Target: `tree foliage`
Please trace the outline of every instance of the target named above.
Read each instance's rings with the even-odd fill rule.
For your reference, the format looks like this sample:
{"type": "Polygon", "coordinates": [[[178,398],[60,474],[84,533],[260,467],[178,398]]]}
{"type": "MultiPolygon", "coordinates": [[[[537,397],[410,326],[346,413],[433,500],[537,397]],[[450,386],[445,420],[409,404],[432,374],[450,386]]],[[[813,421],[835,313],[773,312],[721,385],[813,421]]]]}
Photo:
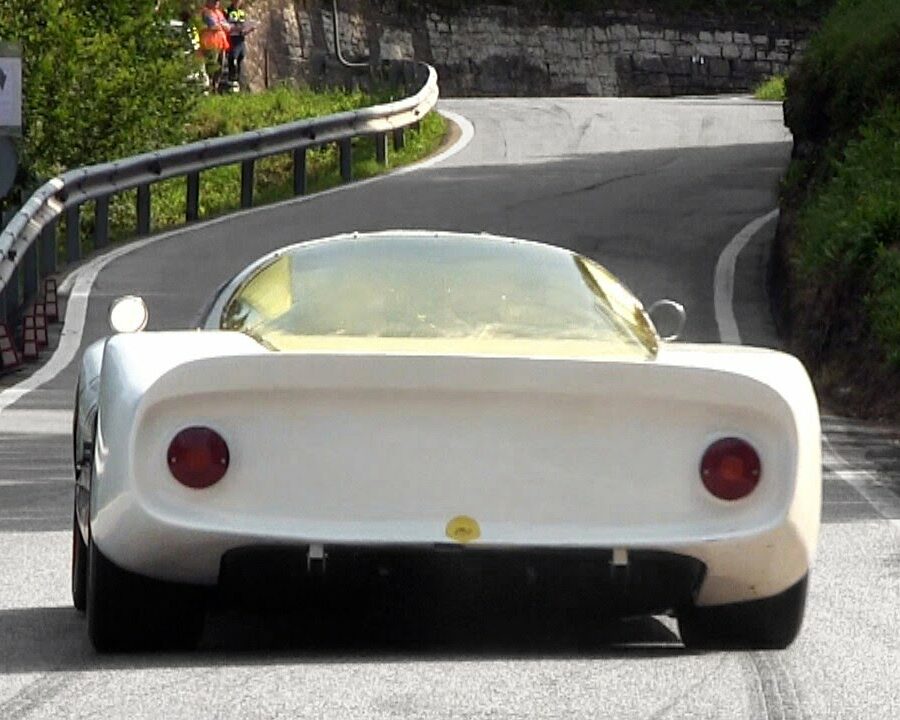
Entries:
{"type": "Polygon", "coordinates": [[[152,2],[126,2],[122,0],[3,0],[0,4],[0,39],[23,45],[23,122],[24,140],[21,185],[27,187],[69,168],[110,160],[181,141],[195,92],[186,81],[191,71],[191,57],[186,53],[183,39],[169,29],[164,13],[157,13],[152,2]]]}

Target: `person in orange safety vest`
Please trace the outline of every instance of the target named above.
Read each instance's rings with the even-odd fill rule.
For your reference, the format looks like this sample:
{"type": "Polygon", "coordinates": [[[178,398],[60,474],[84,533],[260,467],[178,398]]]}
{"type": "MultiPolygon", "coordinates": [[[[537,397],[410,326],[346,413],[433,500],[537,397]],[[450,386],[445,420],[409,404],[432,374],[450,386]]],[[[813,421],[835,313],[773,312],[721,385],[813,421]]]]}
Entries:
{"type": "Polygon", "coordinates": [[[207,60],[207,71],[210,78],[212,91],[216,91],[219,87],[219,83],[222,75],[225,53],[230,49],[229,35],[230,31],[230,25],[227,21],[219,0],[206,0],[205,4],[201,11],[202,24],[200,34],[200,43],[207,60]]]}

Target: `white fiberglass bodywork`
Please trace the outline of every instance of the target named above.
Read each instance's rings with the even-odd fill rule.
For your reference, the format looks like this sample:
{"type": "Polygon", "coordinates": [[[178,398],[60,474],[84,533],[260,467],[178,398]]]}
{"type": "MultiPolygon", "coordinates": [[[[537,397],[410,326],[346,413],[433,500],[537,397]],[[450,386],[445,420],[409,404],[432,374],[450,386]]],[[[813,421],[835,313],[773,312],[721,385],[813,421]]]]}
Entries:
{"type": "Polygon", "coordinates": [[[99,424],[95,443],[90,516],[92,539],[108,558],[125,569],[159,579],[215,584],[222,554],[233,548],[274,543],[431,546],[448,542],[447,525],[456,516],[472,517],[481,526],[475,546],[653,549],[695,557],[707,566],[697,604],[721,604],[772,596],[793,585],[808,572],[815,550],[821,503],[820,436],[816,400],[805,370],[795,358],[778,352],[723,346],[662,345],[654,359],[587,357],[562,351],[524,356],[454,353],[445,346],[348,343],[273,353],[243,333],[214,331],[116,335],[105,344],[99,387],[99,424]],[[700,458],[713,440],[731,435],[755,446],[764,470],[757,491],[737,502],[720,501],[706,491],[699,477],[700,458]],[[177,484],[167,467],[167,449],[176,432],[195,424],[212,428],[227,441],[231,463],[222,481],[202,491],[177,484]]]}

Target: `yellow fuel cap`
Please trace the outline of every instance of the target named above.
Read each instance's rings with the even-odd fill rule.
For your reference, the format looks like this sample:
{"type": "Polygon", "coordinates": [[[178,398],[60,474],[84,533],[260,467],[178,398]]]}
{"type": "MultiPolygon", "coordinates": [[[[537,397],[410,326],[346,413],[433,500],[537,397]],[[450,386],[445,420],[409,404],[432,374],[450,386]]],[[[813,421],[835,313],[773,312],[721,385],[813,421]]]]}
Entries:
{"type": "Polygon", "coordinates": [[[481,535],[479,524],[475,519],[468,516],[456,516],[449,521],[446,527],[446,534],[449,539],[462,544],[468,543],[479,539],[481,535]]]}

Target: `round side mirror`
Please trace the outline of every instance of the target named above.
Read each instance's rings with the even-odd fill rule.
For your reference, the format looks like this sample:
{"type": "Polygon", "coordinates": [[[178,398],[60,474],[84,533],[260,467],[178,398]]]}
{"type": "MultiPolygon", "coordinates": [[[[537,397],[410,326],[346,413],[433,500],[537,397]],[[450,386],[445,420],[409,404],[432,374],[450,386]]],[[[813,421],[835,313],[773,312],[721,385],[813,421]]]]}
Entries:
{"type": "Polygon", "coordinates": [[[123,296],[113,301],[109,310],[109,323],[113,331],[119,333],[133,333],[142,331],[147,325],[149,317],[148,309],[143,299],[137,296],[123,296]]]}
{"type": "Polygon", "coordinates": [[[686,321],[686,313],[682,304],[672,300],[664,299],[653,303],[647,311],[650,318],[656,328],[661,340],[669,342],[678,339],[683,331],[686,321]]]}

